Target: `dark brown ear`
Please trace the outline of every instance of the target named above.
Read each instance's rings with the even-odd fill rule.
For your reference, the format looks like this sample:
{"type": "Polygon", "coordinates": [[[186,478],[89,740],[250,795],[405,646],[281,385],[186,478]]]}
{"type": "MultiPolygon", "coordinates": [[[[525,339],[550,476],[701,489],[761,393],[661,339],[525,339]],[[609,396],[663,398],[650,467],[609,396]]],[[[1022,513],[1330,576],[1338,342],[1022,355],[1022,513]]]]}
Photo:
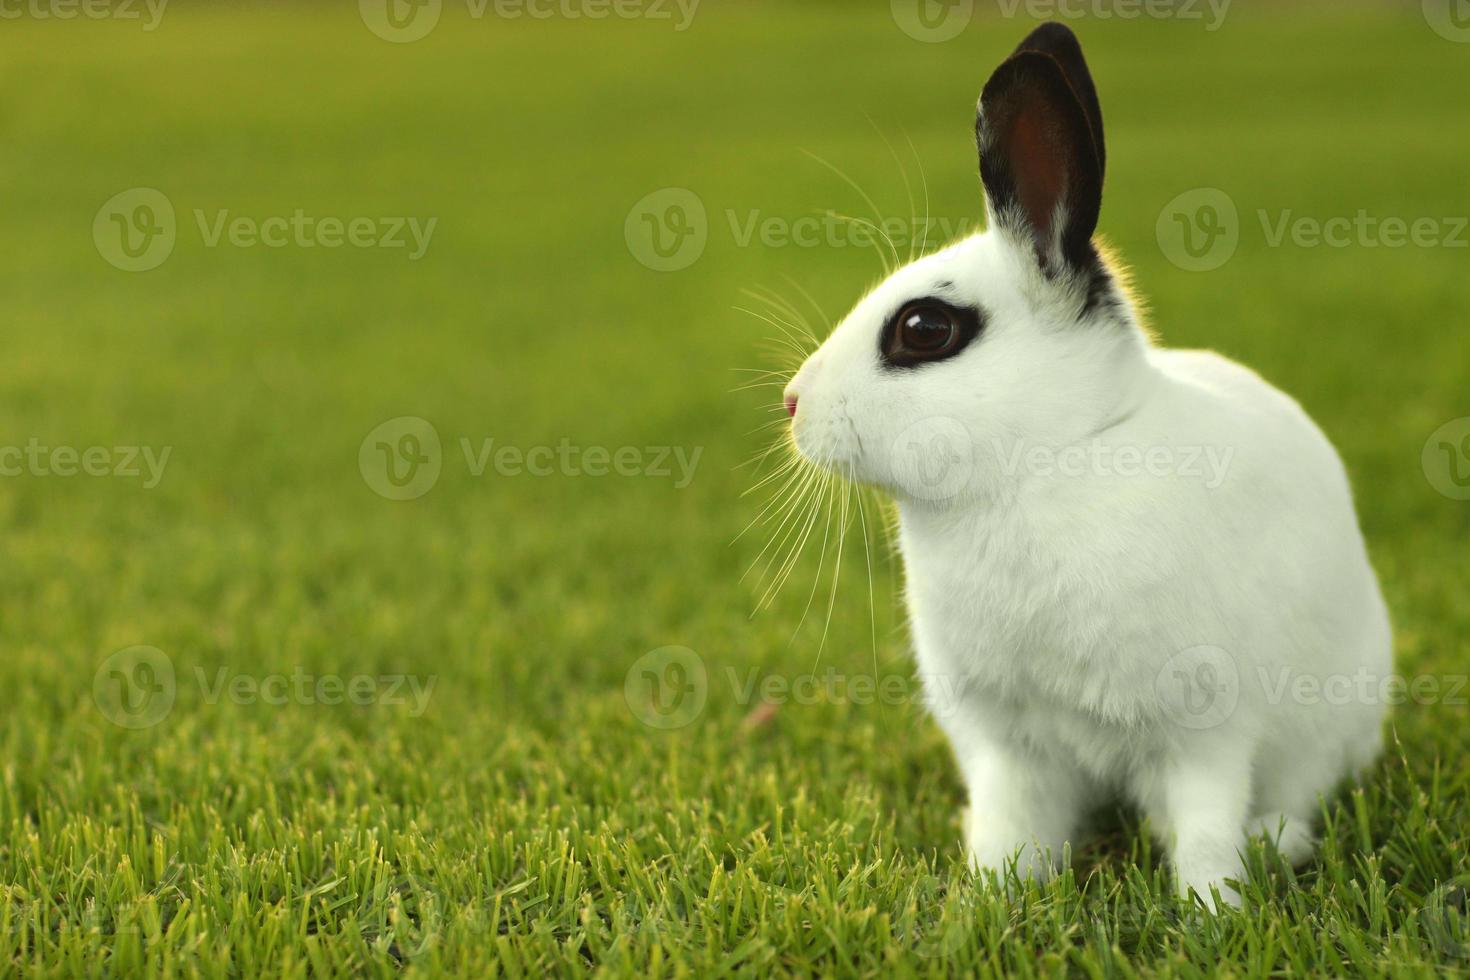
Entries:
{"type": "Polygon", "coordinates": [[[1051,56],[1057,62],[1083,109],[1089,123],[1100,171],[1105,172],[1105,144],[1101,109],[1095,86],[1076,35],[1066,26],[1058,22],[1048,22],[1038,27],[1020,43],[1014,53],[1031,50],[1051,56]]]}
{"type": "Polygon", "coordinates": [[[987,82],[981,95],[976,123],[981,172],[992,226],[1033,247],[1042,270],[1050,276],[1071,272],[1091,272],[1099,262],[1090,241],[1100,212],[1103,170],[1101,156],[1088,115],[1060,63],[1051,55],[1035,50],[1021,50],[1003,63],[987,82]]]}

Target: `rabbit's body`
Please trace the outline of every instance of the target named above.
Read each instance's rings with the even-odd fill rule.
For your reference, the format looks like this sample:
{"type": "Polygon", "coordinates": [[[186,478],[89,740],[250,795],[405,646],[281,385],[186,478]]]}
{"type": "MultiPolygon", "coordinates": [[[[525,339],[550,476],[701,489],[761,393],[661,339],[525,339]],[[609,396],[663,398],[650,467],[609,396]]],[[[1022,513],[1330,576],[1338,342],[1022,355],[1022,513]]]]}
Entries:
{"type": "MultiPolygon", "coordinates": [[[[932,699],[973,794],[967,844],[978,865],[996,867],[1032,843],[1055,852],[1074,840],[1089,807],[1119,795],[1136,803],[1166,838],[1172,831],[1169,772],[1199,766],[1199,803],[1233,815],[1236,839],[1189,882],[1200,889],[1240,871],[1234,851],[1249,830],[1264,829],[1292,859],[1305,857],[1319,797],[1378,753],[1382,705],[1349,685],[1386,678],[1390,668],[1389,620],[1356,524],[1345,474],[1333,448],[1296,403],[1246,369],[1208,352],[1141,350],[1146,391],[1126,418],[1093,437],[1093,458],[1107,459],[1123,447],[1172,447],[1173,469],[1159,476],[1125,467],[1012,480],[989,506],[956,510],[900,499],[900,534],[910,615],[921,677],[942,683],[932,699]],[[1186,465],[1197,449],[1200,460],[1212,458],[1224,469],[1186,465]],[[1325,691],[1302,694],[1303,678],[1325,691]]],[[[975,449],[990,465],[1017,456],[1004,444],[975,449]]]]}
{"type": "Polygon", "coordinates": [[[988,230],[897,270],[854,308],[786,388],[796,445],[804,456],[842,475],[891,490],[897,501],[911,622],[920,667],[970,792],[966,842],[973,864],[995,870],[1020,856],[1022,870],[1040,871],[1060,857],[1090,805],[1111,794],[1133,800],[1168,843],[1179,882],[1206,895],[1240,873],[1245,834],[1262,829],[1293,859],[1306,856],[1319,797],[1377,752],[1391,644],[1387,613],[1357,525],[1344,467],[1324,435],[1295,402],[1247,369],[1211,353],[1158,349],[1141,329],[1128,292],[1091,240],[1100,207],[1104,155],[1102,120],[1090,75],[1071,31],[1055,23],[1036,30],[994,74],[982,93],[977,132],[990,218],[988,230]]]}

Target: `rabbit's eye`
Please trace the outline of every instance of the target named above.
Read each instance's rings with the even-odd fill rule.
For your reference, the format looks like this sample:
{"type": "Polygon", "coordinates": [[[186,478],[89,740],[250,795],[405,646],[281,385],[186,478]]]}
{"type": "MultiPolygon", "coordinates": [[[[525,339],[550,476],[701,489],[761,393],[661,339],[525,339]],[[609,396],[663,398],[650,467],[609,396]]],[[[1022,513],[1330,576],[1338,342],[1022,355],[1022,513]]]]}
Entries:
{"type": "Polygon", "coordinates": [[[907,304],[889,323],[884,333],[881,352],[884,359],[889,365],[903,367],[945,358],[959,352],[979,332],[980,324],[978,311],[953,306],[942,301],[930,299],[907,304]]]}
{"type": "Polygon", "coordinates": [[[900,315],[898,327],[899,339],[903,346],[917,353],[931,353],[943,350],[952,342],[956,334],[956,325],[948,310],[937,306],[915,306],[907,309],[900,315]]]}

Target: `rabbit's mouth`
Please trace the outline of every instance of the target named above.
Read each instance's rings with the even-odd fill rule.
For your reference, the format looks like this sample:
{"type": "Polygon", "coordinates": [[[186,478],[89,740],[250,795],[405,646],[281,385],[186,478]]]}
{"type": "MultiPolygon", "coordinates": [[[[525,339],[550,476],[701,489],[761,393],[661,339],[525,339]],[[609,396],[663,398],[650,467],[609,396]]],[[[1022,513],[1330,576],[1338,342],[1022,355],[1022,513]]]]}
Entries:
{"type": "Polygon", "coordinates": [[[846,483],[892,490],[889,473],[880,471],[867,451],[860,425],[850,412],[845,399],[839,399],[825,411],[818,413],[812,400],[801,400],[797,413],[792,419],[791,440],[800,456],[810,465],[846,483]]]}

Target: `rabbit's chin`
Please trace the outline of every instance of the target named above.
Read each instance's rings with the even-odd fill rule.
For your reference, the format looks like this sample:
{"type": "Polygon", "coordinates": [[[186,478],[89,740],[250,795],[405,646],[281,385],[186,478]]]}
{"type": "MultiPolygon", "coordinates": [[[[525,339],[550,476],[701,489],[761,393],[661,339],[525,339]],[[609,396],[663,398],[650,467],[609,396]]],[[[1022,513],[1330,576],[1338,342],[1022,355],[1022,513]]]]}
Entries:
{"type": "Polygon", "coordinates": [[[849,482],[862,483],[873,482],[872,468],[862,449],[862,443],[856,432],[841,411],[817,413],[803,405],[803,415],[794,420],[791,432],[792,443],[804,461],[817,469],[837,476],[849,482]]]}
{"type": "Polygon", "coordinates": [[[833,451],[824,447],[817,447],[809,451],[797,443],[798,451],[805,463],[824,474],[834,477],[841,483],[887,490],[886,481],[883,474],[874,472],[872,468],[861,455],[833,451]]]}
{"type": "Polygon", "coordinates": [[[853,457],[802,455],[807,463],[849,485],[879,492],[901,506],[927,511],[952,510],[975,504],[998,492],[992,472],[980,470],[981,462],[972,454],[965,452],[930,456],[904,464],[903,460],[871,460],[861,454],[853,457]]]}

